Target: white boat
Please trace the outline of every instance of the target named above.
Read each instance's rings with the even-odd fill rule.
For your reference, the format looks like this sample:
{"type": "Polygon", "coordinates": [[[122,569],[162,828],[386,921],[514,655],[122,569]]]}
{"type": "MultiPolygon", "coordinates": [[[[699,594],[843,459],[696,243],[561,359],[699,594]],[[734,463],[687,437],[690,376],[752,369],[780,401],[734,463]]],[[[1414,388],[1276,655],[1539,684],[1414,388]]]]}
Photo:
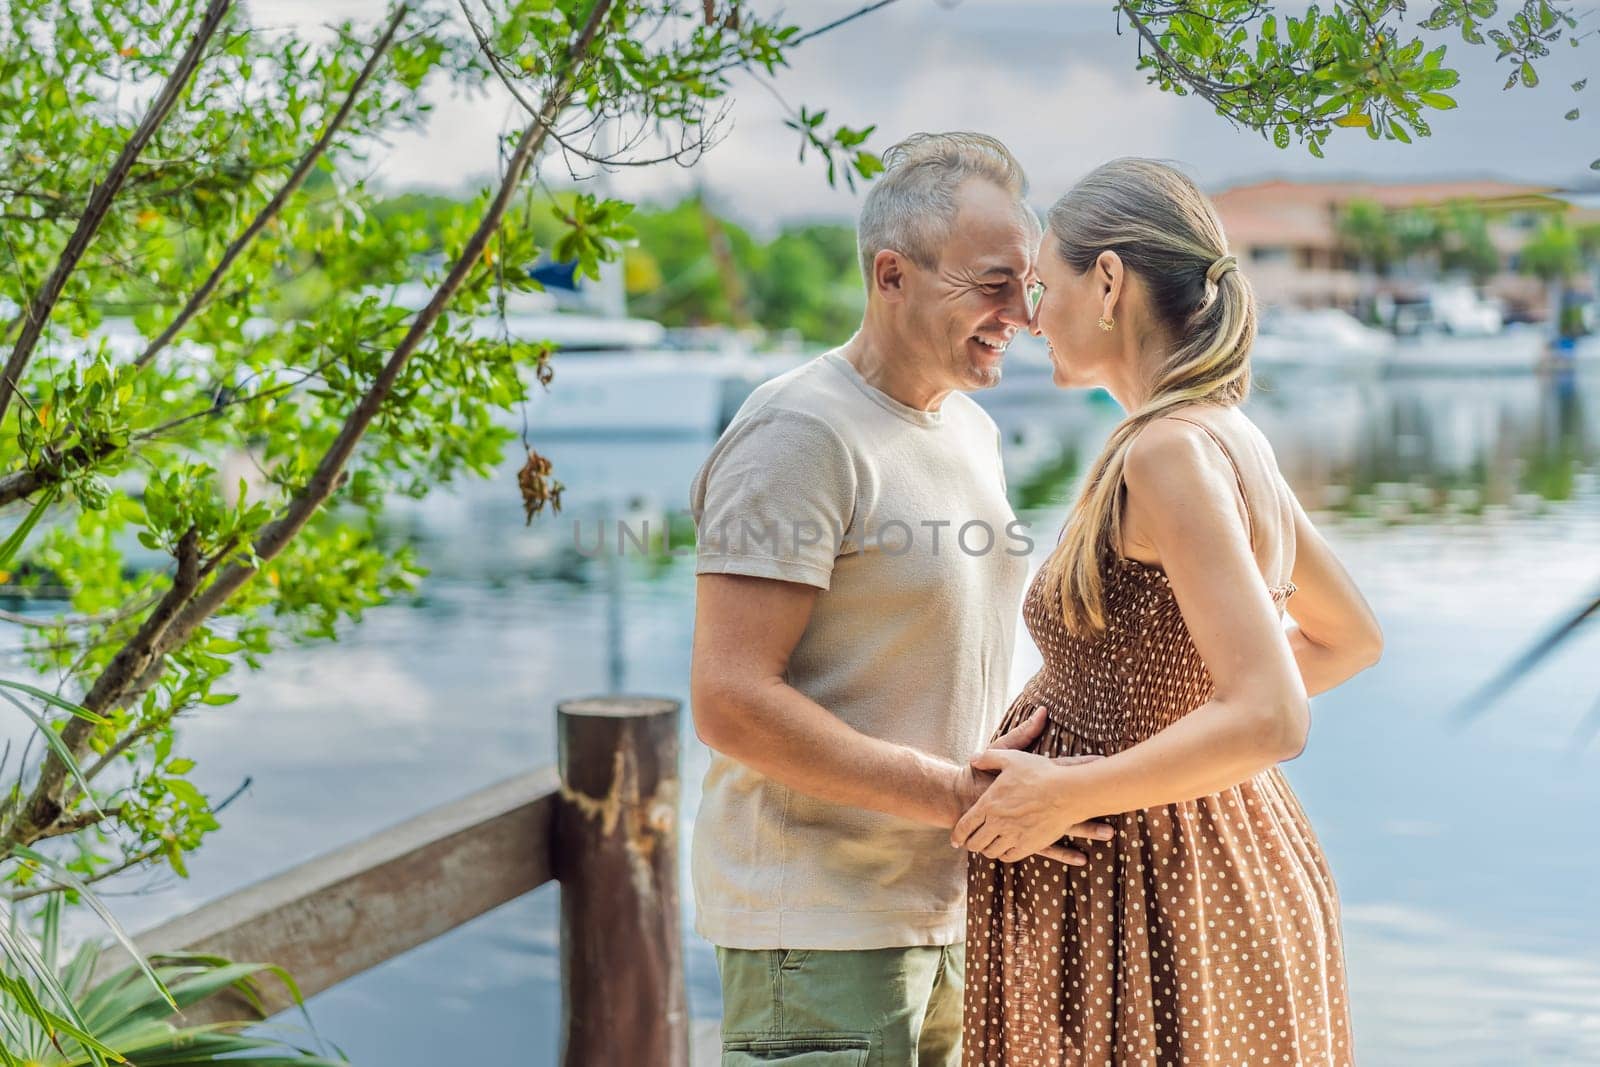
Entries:
{"type": "Polygon", "coordinates": [[[558,352],[550,359],[553,376],[549,389],[534,388],[527,405],[531,431],[540,435],[669,436],[713,436],[722,430],[743,401],[758,384],[796,365],[799,359],[790,355],[767,357],[747,352],[656,350],[558,352]]]}
{"type": "Polygon", "coordinates": [[[1428,331],[1399,339],[1389,362],[1389,371],[1396,374],[1457,373],[1528,373],[1537,369],[1545,362],[1549,339],[1542,328],[1529,326],[1512,326],[1496,334],[1464,335],[1428,331]]]}
{"type": "Polygon", "coordinates": [[[1483,297],[1469,284],[1438,284],[1428,290],[1428,303],[1433,323],[1447,334],[1460,337],[1479,337],[1499,335],[1505,327],[1504,310],[1500,303],[1483,297]]]}
{"type": "Polygon", "coordinates": [[[1367,326],[1343,310],[1332,308],[1315,309],[1272,309],[1263,314],[1251,358],[1254,365],[1269,374],[1291,371],[1309,371],[1368,377],[1376,375],[1390,358],[1395,346],[1394,338],[1386,332],[1367,326]]]}
{"type": "MultiPolygon", "coordinates": [[[[611,318],[569,313],[507,313],[504,329],[512,336],[520,339],[548,341],[559,352],[613,351],[620,349],[647,349],[659,346],[666,334],[661,324],[651,320],[632,318],[611,318]]],[[[499,318],[478,318],[471,324],[475,337],[499,337],[502,328],[499,318]]]]}
{"type": "Polygon", "coordinates": [[[1399,335],[1388,366],[1392,374],[1475,374],[1530,373],[1547,364],[1549,336],[1543,327],[1505,323],[1502,303],[1482,296],[1470,283],[1445,281],[1428,285],[1421,299],[1398,302],[1392,297],[1380,301],[1379,312],[1399,335]]]}
{"type": "MultiPolygon", "coordinates": [[[[721,336],[722,345],[711,345],[715,339],[697,338],[691,347],[673,347],[673,339],[661,324],[652,320],[558,310],[549,293],[508,293],[505,319],[486,315],[472,322],[473,335],[483,337],[509,336],[519,341],[551,343],[551,382],[547,388],[531,381],[526,409],[530,431],[542,438],[554,436],[711,436],[719,432],[751,388],[797,362],[791,357],[768,358],[756,355],[734,335],[721,336]]],[[[396,305],[419,308],[432,294],[426,287],[410,284],[396,287],[385,296],[396,305]]]]}

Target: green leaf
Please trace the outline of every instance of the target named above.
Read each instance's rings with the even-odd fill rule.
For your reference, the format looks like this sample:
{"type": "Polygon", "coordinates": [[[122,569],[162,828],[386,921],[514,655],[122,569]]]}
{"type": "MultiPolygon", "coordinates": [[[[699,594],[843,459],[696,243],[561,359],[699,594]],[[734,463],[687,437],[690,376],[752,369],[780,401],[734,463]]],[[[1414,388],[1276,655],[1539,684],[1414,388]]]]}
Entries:
{"type": "Polygon", "coordinates": [[[65,1018],[57,1025],[63,1028],[69,1023],[77,1032],[72,1035],[91,1050],[91,1058],[98,1063],[104,1054],[120,1062],[126,1062],[121,1056],[109,1050],[102,1051],[93,1038],[88,1037],[88,1029],[72,997],[62,985],[54,970],[47,967],[32,943],[31,937],[17,931],[13,915],[6,909],[0,909],[0,950],[13,965],[20,960],[34,975],[43,989],[50,994],[65,1018]]]}
{"type": "Polygon", "coordinates": [[[8,565],[36,526],[49,506],[55,500],[60,487],[51,487],[41,495],[24,518],[0,546],[0,569],[8,565]]]}
{"type": "Polygon", "coordinates": [[[1531,62],[1524,60],[1521,66],[1521,73],[1524,84],[1529,88],[1536,87],[1539,83],[1539,78],[1531,62]]]}
{"type": "Polygon", "coordinates": [[[114,915],[98,896],[78,876],[50,857],[24,846],[18,845],[12,848],[14,854],[30,861],[47,870],[56,881],[75,890],[95,912],[142,972],[173,1010],[179,1007],[168,990],[157,976],[147,959],[114,915]]]}
{"type": "Polygon", "coordinates": [[[96,813],[103,814],[93,799],[89,786],[77,762],[57,731],[47,722],[24,703],[7,692],[0,690],[0,697],[13,704],[32,722],[40,735],[73,777],[85,799],[96,813]]]}
{"type": "Polygon", "coordinates": [[[0,687],[14,689],[34,697],[50,705],[96,725],[104,725],[109,723],[109,719],[49,692],[29,684],[7,679],[0,679],[0,687]]]}
{"type": "Polygon", "coordinates": [[[1451,110],[1457,108],[1457,100],[1443,93],[1435,92],[1420,93],[1419,100],[1428,107],[1438,110],[1451,110]]]}

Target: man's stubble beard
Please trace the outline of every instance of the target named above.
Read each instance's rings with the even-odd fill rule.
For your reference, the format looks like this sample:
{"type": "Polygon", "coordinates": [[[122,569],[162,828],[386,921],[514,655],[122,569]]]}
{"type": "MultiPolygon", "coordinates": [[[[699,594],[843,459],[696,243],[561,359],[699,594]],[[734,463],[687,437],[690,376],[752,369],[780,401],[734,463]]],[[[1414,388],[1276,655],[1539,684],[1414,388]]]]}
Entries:
{"type": "Polygon", "coordinates": [[[964,338],[959,343],[960,349],[951,353],[955,358],[951,361],[953,366],[957,368],[957,377],[960,383],[956,391],[971,393],[993,388],[1000,383],[1003,371],[1003,362],[997,361],[993,368],[986,369],[973,361],[965,350],[966,342],[964,338]]]}
{"type": "Polygon", "coordinates": [[[993,388],[1000,384],[1003,374],[1003,362],[997,364],[991,368],[984,368],[969,362],[967,366],[966,385],[965,391],[979,391],[993,388]]]}

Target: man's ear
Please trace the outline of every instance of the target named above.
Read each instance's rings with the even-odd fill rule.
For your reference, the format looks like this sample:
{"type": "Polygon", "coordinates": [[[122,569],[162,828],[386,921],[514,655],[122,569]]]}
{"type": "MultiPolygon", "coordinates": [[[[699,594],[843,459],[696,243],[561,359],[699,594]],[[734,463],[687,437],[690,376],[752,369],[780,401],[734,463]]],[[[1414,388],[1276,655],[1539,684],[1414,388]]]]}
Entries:
{"type": "Polygon", "coordinates": [[[871,277],[873,291],[880,297],[891,302],[897,302],[903,299],[906,280],[905,264],[900,254],[894,251],[885,249],[878,251],[873,259],[871,277]]]}

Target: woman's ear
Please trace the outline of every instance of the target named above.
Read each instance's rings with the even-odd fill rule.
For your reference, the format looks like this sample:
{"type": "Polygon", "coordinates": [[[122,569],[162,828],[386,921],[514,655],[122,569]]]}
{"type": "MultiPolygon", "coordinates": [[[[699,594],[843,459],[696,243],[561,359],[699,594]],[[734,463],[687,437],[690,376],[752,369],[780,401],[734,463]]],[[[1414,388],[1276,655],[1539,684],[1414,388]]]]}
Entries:
{"type": "Polygon", "coordinates": [[[1113,319],[1125,277],[1125,267],[1119,255],[1115,251],[1105,250],[1097,257],[1094,269],[1102,301],[1104,316],[1108,319],[1113,319]]]}

